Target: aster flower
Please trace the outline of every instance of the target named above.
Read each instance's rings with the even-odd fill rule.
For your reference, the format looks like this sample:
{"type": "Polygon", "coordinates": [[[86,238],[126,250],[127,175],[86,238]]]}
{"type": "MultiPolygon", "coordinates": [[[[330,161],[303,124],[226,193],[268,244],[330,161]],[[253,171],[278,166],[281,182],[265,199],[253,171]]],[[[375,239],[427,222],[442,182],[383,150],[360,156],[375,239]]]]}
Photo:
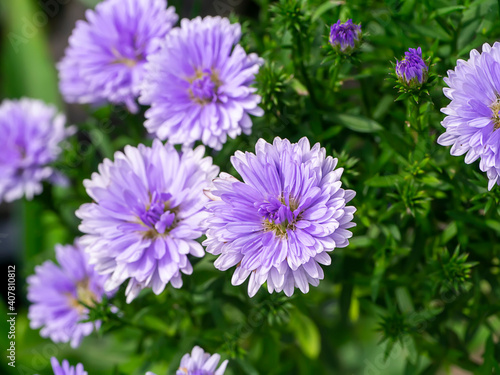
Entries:
{"type": "Polygon", "coordinates": [[[10,202],[25,197],[30,200],[36,195],[43,191],[42,181],[63,182],[62,177],[49,165],[58,158],[61,152],[60,143],[74,132],[74,128],[65,128],[65,117],[57,112],[56,108],[34,99],[23,98],[19,100],[4,100],[0,106],[0,202],[5,201],[10,202]]]}
{"type": "Polygon", "coordinates": [[[249,115],[260,116],[264,113],[258,106],[261,98],[255,94],[256,89],[250,87],[263,61],[255,54],[247,55],[238,42],[241,36],[241,28],[239,24],[230,24],[229,19],[218,17],[197,18],[192,20],[182,19],[180,28],[173,29],[167,36],[160,52],[148,58],[147,73],[140,99],[141,104],[152,105],[146,112],[146,129],[162,140],[168,139],[169,143],[190,145],[198,140],[215,149],[221,149],[228,136],[234,138],[243,132],[248,135],[251,131],[252,121],[249,115]]]}
{"type": "Polygon", "coordinates": [[[338,51],[342,53],[351,53],[358,47],[361,42],[362,33],[361,29],[361,25],[354,24],[350,18],[347,22],[343,23],[339,20],[331,26],[330,31],[329,41],[332,46],[338,51]]]}
{"type": "Polygon", "coordinates": [[[476,50],[472,50],[468,61],[458,60],[455,70],[448,70],[448,76],[444,79],[449,88],[443,88],[445,96],[451,100],[450,104],[441,111],[447,115],[441,123],[446,130],[438,139],[439,144],[445,146],[452,146],[450,153],[454,156],[466,154],[465,163],[469,164],[480,158],[479,168],[486,173],[489,180],[488,189],[491,190],[498,181],[500,170],[500,153],[499,149],[500,139],[500,114],[500,43],[496,42],[492,47],[488,44],[484,44],[480,53],[476,50]]]}
{"type": "Polygon", "coordinates": [[[218,167],[212,165],[211,157],[204,158],[204,146],[185,150],[180,155],[172,145],[163,145],[159,140],[155,140],[151,149],[141,144],[138,148],[127,146],[124,153],[120,152],[115,153],[115,162],[106,159],[99,167],[99,173],[94,173],[91,180],[84,181],[87,192],[94,202],[82,205],[76,214],[83,221],[78,229],[87,234],[81,239],[99,273],[111,275],[105,286],[105,290],[112,290],[130,278],[126,291],[128,303],[132,301],[143,288],[151,287],[156,294],[161,293],[169,282],[178,289],[182,284],[181,272],[190,275],[193,269],[186,255],[204,257],[204,250],[196,240],[203,234],[202,221],[208,216],[203,207],[208,200],[202,191],[218,172],[218,167]]]}
{"type": "Polygon", "coordinates": [[[405,52],[405,57],[400,61],[397,60],[395,71],[400,83],[411,88],[420,86],[427,81],[428,75],[428,66],[422,57],[422,52],[420,47],[416,48],[418,49],[410,48],[408,52],[405,52]]]}
{"type": "Polygon", "coordinates": [[[51,359],[51,364],[53,369],[54,375],[88,375],[88,373],[84,370],[83,366],[80,362],[74,367],[69,365],[69,362],[66,360],[62,361],[62,367],[54,356],[51,359]]]}
{"type": "Polygon", "coordinates": [[[237,152],[230,160],[242,178],[242,182],[227,174],[221,174],[207,194],[214,200],[206,206],[211,214],[208,223],[207,239],[204,243],[208,252],[219,256],[213,265],[222,271],[236,266],[232,279],[232,285],[240,285],[250,276],[247,293],[252,297],[266,280],[269,293],[284,291],[287,296],[291,296],[296,286],[304,293],[308,293],[309,285],[317,286],[324,275],[320,264],[329,265],[331,260],[327,252],[339,247],[346,247],[352,234],[347,229],[355,225],[352,221],[355,207],[345,205],[355,196],[355,191],[342,189],[340,179],[343,169],[335,169],[338,160],[326,155],[326,151],[317,144],[311,148],[307,137],[294,144],[276,137],[272,145],[261,139],[256,143],[256,154],[237,152]]]}
{"type": "MultiPolygon", "coordinates": [[[[223,361],[219,368],[215,370],[221,358],[219,354],[214,354],[212,355],[205,353],[203,349],[195,345],[190,356],[189,352],[182,357],[179,369],[176,371],[176,375],[223,375],[226,369],[228,362],[228,360],[223,361]]],[[[157,375],[151,372],[147,372],[146,375],[157,375]]]]}
{"type": "Polygon", "coordinates": [[[89,265],[88,258],[77,240],[74,245],[57,245],[55,249],[58,266],[50,260],[35,268],[35,274],[28,277],[28,300],[32,303],[29,309],[28,317],[30,321],[30,328],[35,329],[42,328],[40,332],[42,337],[49,338],[55,342],[69,342],[74,349],[79,345],[84,336],[87,336],[100,327],[101,322],[82,322],[88,318],[88,310],[83,304],[91,306],[102,301],[103,287],[106,277],[97,274],[93,266],[89,265]]]}
{"type": "Polygon", "coordinates": [[[167,8],[167,0],[106,0],[96,6],[95,11],[87,10],[86,15],[87,21],[78,21],[69,40],[69,46],[62,61],[58,65],[60,81],[60,90],[67,102],[98,105],[107,102],[118,104],[126,104],[131,112],[136,112],[138,107],[135,101],[139,94],[139,88],[144,76],[144,65],[148,56],[158,50],[161,40],[178,20],[173,7],[167,8]]]}

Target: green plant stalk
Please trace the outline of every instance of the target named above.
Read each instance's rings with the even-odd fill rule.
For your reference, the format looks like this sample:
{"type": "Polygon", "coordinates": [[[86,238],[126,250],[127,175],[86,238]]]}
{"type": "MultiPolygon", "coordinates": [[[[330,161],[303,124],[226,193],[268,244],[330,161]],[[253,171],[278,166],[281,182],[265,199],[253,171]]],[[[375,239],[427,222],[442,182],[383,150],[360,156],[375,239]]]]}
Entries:
{"type": "Polygon", "coordinates": [[[339,56],[337,56],[335,60],[334,66],[330,76],[330,87],[335,91],[339,73],[340,71],[340,67],[341,57],[339,56]]]}
{"type": "Polygon", "coordinates": [[[302,41],[300,36],[298,32],[293,33],[295,41],[294,45],[297,47],[293,51],[294,58],[293,59],[294,65],[296,70],[300,71],[301,74],[304,80],[304,83],[309,93],[311,101],[316,108],[319,109],[322,107],[316,97],[315,90],[306,68],[304,64],[304,59],[300,57],[299,52],[303,50],[302,41]]]}
{"type": "Polygon", "coordinates": [[[406,116],[407,120],[405,123],[405,127],[409,133],[413,140],[415,144],[418,142],[418,133],[421,131],[420,126],[420,104],[416,102],[411,96],[406,102],[406,109],[407,111],[406,116]]]}

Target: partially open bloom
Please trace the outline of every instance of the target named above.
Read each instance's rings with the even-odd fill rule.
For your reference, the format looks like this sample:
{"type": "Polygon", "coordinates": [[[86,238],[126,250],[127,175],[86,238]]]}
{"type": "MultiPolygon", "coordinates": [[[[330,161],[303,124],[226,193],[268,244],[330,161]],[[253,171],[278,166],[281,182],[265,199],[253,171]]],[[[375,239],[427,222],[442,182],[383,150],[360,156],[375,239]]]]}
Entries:
{"type": "Polygon", "coordinates": [[[450,153],[455,156],[466,154],[465,163],[469,164],[480,158],[479,168],[486,173],[489,180],[488,189],[492,189],[494,185],[499,183],[500,165],[500,130],[500,78],[500,43],[496,42],[492,47],[488,44],[483,44],[482,53],[472,49],[469,61],[458,60],[455,70],[449,70],[445,81],[449,87],[443,89],[444,93],[452,102],[440,111],[447,115],[441,123],[446,130],[438,139],[439,144],[445,146],[452,146],[450,153]]]}
{"type": "Polygon", "coordinates": [[[70,366],[68,361],[64,360],[61,366],[55,357],[51,357],[51,363],[54,374],[55,375],[88,375],[88,373],[84,370],[83,366],[80,362],[75,366],[70,366]]]}
{"type": "Polygon", "coordinates": [[[229,19],[218,17],[197,18],[192,20],[182,19],[180,28],[175,28],[167,35],[160,52],[148,58],[147,74],[139,102],[152,106],[147,112],[145,126],[150,133],[154,133],[159,138],[174,144],[192,145],[196,141],[201,140],[204,144],[216,149],[221,149],[228,136],[234,138],[243,132],[249,135],[252,125],[252,121],[249,115],[260,116],[264,113],[258,106],[262,98],[254,93],[257,89],[250,87],[263,61],[255,54],[247,55],[238,42],[241,36],[241,28],[239,24],[230,24],[229,19]]]}
{"type": "Polygon", "coordinates": [[[422,57],[422,52],[420,47],[416,48],[418,49],[410,48],[408,52],[405,52],[405,57],[401,61],[397,61],[395,70],[399,80],[401,83],[408,87],[415,87],[420,86],[427,81],[428,75],[428,67],[426,63],[422,57]]]}
{"type": "MultiPolygon", "coordinates": [[[[210,355],[209,353],[205,353],[203,349],[196,345],[193,349],[191,354],[185,354],[182,358],[179,368],[176,372],[176,375],[223,375],[226,369],[229,360],[225,360],[218,369],[216,369],[221,357],[217,354],[210,355]]],[[[147,372],[146,375],[157,375],[151,372],[147,372]]]]}
{"type": "Polygon", "coordinates": [[[70,366],[69,362],[67,360],[63,360],[62,365],[60,365],[58,361],[55,357],[51,357],[51,362],[52,368],[54,375],[88,375],[88,373],[84,370],[83,366],[80,362],[75,366],[70,366]]]}
{"type": "Polygon", "coordinates": [[[98,272],[110,275],[104,289],[112,290],[130,278],[126,293],[128,302],[132,301],[143,288],[151,287],[156,294],[161,293],[169,282],[176,288],[182,286],[181,272],[190,275],[193,269],[186,255],[204,256],[203,247],[196,241],[204,232],[201,224],[208,214],[204,209],[207,200],[202,191],[218,173],[218,169],[209,157],[204,157],[204,147],[184,150],[181,155],[171,144],[164,145],[156,139],[151,148],[140,144],[138,148],[126,146],[124,152],[116,152],[114,163],[107,158],[99,167],[99,173],[94,173],[91,180],[84,181],[87,192],[94,202],[82,205],[76,214],[83,221],[78,229],[87,234],[81,238],[98,272]]]}
{"type": "Polygon", "coordinates": [[[65,117],[57,112],[56,108],[34,99],[23,98],[19,100],[4,100],[0,106],[0,202],[5,201],[9,202],[19,199],[24,196],[28,199],[32,199],[34,195],[40,194],[43,190],[42,181],[48,181],[57,182],[62,177],[49,165],[56,160],[61,152],[60,143],[73,132],[73,128],[65,128],[65,117]]]}
{"type": "Polygon", "coordinates": [[[91,306],[101,301],[104,293],[103,288],[106,277],[99,275],[94,271],[94,267],[89,264],[87,256],[77,240],[74,245],[57,245],[55,249],[58,266],[50,260],[35,268],[35,274],[28,277],[28,299],[31,303],[28,315],[32,329],[42,328],[40,332],[42,337],[48,337],[55,342],[70,342],[73,349],[79,345],[84,336],[90,335],[95,328],[99,328],[101,322],[81,322],[88,318],[88,310],[84,305],[91,306]]]}
{"type": "Polygon", "coordinates": [[[339,20],[331,26],[330,30],[330,34],[329,41],[332,46],[340,52],[345,53],[351,53],[358,47],[361,42],[362,31],[361,30],[361,25],[354,24],[350,18],[347,22],[343,23],[339,20]]]}
{"type": "Polygon", "coordinates": [[[127,105],[130,111],[135,112],[138,108],[136,101],[144,74],[144,66],[147,56],[157,51],[160,45],[159,41],[167,34],[178,19],[173,7],[167,8],[167,0],[106,0],[96,6],[95,11],[87,10],[86,15],[87,21],[78,21],[69,40],[69,46],[62,61],[58,65],[60,80],[60,89],[66,102],[97,105],[108,102],[127,105]]]}
{"type": "Polygon", "coordinates": [[[355,207],[345,205],[355,196],[355,191],[342,189],[340,179],[343,169],[335,169],[338,160],[326,155],[326,151],[317,144],[311,148],[307,138],[302,138],[296,145],[276,137],[272,145],[261,139],[256,143],[256,154],[237,152],[230,160],[244,182],[224,173],[214,181],[214,187],[206,193],[214,200],[206,206],[211,213],[208,223],[207,239],[204,243],[208,252],[219,256],[215,263],[216,269],[225,270],[236,265],[232,280],[232,285],[239,285],[249,277],[248,294],[252,297],[266,281],[269,293],[284,291],[287,296],[291,296],[296,286],[304,293],[308,293],[309,285],[317,286],[324,275],[320,264],[329,265],[331,260],[327,252],[339,247],[346,247],[352,234],[347,229],[355,225],[352,221],[355,207]]]}

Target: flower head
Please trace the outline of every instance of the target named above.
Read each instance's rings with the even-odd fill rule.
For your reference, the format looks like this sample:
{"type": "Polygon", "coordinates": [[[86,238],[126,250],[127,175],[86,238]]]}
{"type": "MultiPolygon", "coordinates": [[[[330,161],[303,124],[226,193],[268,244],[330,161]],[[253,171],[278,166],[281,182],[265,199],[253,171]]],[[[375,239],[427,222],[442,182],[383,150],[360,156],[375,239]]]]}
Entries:
{"type": "Polygon", "coordinates": [[[24,197],[31,199],[42,192],[42,182],[47,180],[57,182],[62,177],[49,165],[57,159],[61,151],[60,143],[73,132],[73,128],[65,128],[65,117],[57,113],[56,108],[34,99],[23,98],[19,100],[4,100],[0,106],[0,202],[5,201],[9,202],[24,197]]]}
{"type": "Polygon", "coordinates": [[[252,123],[249,115],[260,116],[264,113],[258,106],[261,97],[255,94],[256,89],[250,87],[263,61],[255,54],[247,55],[238,42],[241,36],[241,28],[239,24],[230,24],[229,19],[218,17],[198,18],[192,20],[182,19],[180,28],[175,28],[167,35],[160,52],[148,58],[147,73],[140,99],[141,103],[151,105],[150,109],[146,111],[147,120],[145,124],[147,130],[163,140],[168,139],[169,143],[190,145],[199,140],[212,148],[220,149],[228,137],[234,138],[242,132],[250,134],[252,123]]]}
{"type": "MultiPolygon", "coordinates": [[[[191,354],[185,354],[182,358],[179,368],[176,372],[176,375],[223,375],[226,369],[229,360],[224,361],[216,371],[216,369],[221,357],[217,354],[210,355],[209,353],[205,353],[203,349],[196,345],[193,349],[191,354]]],[[[157,375],[151,372],[147,372],[146,375],[157,375]]]]}
{"type": "Polygon", "coordinates": [[[449,87],[443,89],[445,96],[451,100],[450,104],[441,111],[447,115],[441,124],[447,130],[438,139],[439,144],[445,146],[451,146],[451,155],[458,156],[466,153],[465,163],[469,164],[480,158],[479,166],[482,172],[486,172],[489,179],[488,187],[490,191],[498,181],[500,172],[500,130],[500,114],[500,43],[495,43],[492,48],[489,44],[483,44],[482,53],[472,49],[469,61],[458,60],[455,70],[449,70],[445,81],[449,87]]]}
{"type": "Polygon", "coordinates": [[[335,169],[338,160],[326,155],[326,151],[317,144],[311,148],[307,138],[302,138],[296,145],[276,137],[272,145],[261,139],[256,143],[256,154],[237,152],[230,160],[244,182],[224,173],[214,181],[214,187],[207,194],[214,200],[206,206],[212,215],[208,220],[207,239],[204,243],[208,252],[219,256],[215,263],[216,269],[225,270],[236,265],[232,280],[232,285],[241,285],[249,276],[248,293],[252,297],[266,280],[268,291],[284,291],[287,296],[292,295],[296,286],[304,293],[308,292],[310,284],[317,286],[323,277],[323,271],[319,264],[330,265],[330,257],[327,253],[337,247],[346,247],[351,234],[347,229],[355,225],[352,221],[355,207],[345,205],[355,196],[355,191],[342,189],[340,179],[343,169],[335,169]]]}
{"type": "Polygon", "coordinates": [[[87,234],[81,239],[97,271],[111,276],[105,286],[105,290],[112,290],[130,278],[126,293],[128,302],[132,301],[143,288],[151,287],[156,294],[161,293],[169,282],[178,289],[182,284],[181,273],[191,274],[192,268],[187,255],[204,256],[204,250],[196,240],[203,234],[202,221],[208,216],[203,207],[208,200],[203,194],[203,190],[219,171],[209,157],[204,158],[204,146],[192,150],[187,148],[181,155],[171,144],[165,145],[156,139],[151,148],[140,144],[138,148],[127,146],[124,153],[120,152],[115,153],[115,162],[106,159],[99,167],[99,173],[94,173],[91,180],[84,181],[87,192],[95,203],[83,204],[75,214],[82,219],[80,230],[87,234]]]}
{"type": "Polygon", "coordinates": [[[69,365],[69,362],[66,360],[62,361],[62,367],[54,356],[51,359],[51,364],[53,369],[54,375],[88,375],[88,373],[84,370],[83,366],[80,362],[74,367],[69,365]]]}
{"type": "Polygon", "coordinates": [[[354,51],[359,45],[361,42],[362,33],[361,26],[362,25],[354,24],[350,18],[347,22],[343,23],[339,20],[331,26],[330,30],[330,34],[329,41],[331,45],[341,53],[350,53],[354,51]]]}
{"type": "Polygon", "coordinates": [[[95,11],[87,10],[86,16],[87,21],[78,21],[69,40],[69,46],[62,61],[58,65],[60,80],[60,89],[67,102],[98,105],[107,102],[126,105],[134,113],[138,108],[135,101],[139,94],[139,90],[144,74],[144,65],[148,56],[158,50],[162,38],[167,34],[178,19],[173,7],[167,8],[167,0],[106,0],[97,5],[95,11]]]}
{"type": "Polygon", "coordinates": [[[428,67],[426,63],[422,58],[422,52],[420,47],[416,48],[418,49],[410,48],[408,52],[405,52],[405,57],[401,61],[397,61],[395,71],[400,82],[404,85],[411,88],[420,86],[427,81],[428,75],[428,67]]]}
{"type": "Polygon", "coordinates": [[[84,305],[91,306],[101,301],[104,293],[103,288],[106,277],[96,274],[93,266],[89,265],[88,258],[77,240],[74,245],[57,245],[55,249],[58,266],[50,260],[35,268],[35,274],[28,277],[28,300],[32,303],[29,309],[28,316],[31,328],[35,329],[42,328],[40,332],[42,337],[48,337],[55,342],[70,342],[73,349],[79,345],[84,336],[90,335],[94,329],[100,327],[100,321],[94,322],[81,322],[88,318],[88,310],[84,305]]]}

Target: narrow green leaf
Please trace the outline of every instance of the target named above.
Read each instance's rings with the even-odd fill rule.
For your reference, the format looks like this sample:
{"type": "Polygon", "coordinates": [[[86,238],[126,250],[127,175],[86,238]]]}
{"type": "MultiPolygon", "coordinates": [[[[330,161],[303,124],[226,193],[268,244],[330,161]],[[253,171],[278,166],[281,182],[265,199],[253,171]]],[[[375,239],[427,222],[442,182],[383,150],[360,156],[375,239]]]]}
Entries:
{"type": "Polygon", "coordinates": [[[323,14],[337,6],[341,4],[341,2],[339,1],[331,1],[331,0],[326,2],[319,6],[313,14],[312,17],[312,21],[314,22],[320,18],[323,14]]]}
{"type": "Polygon", "coordinates": [[[319,355],[321,348],[321,337],[318,329],[315,323],[307,316],[301,313],[298,309],[294,309],[291,314],[291,318],[289,324],[289,326],[296,338],[299,346],[306,356],[312,359],[316,359],[319,355]]]}
{"type": "Polygon", "coordinates": [[[358,132],[365,133],[370,133],[379,131],[384,129],[378,122],[363,116],[358,115],[342,114],[336,114],[330,116],[333,120],[337,122],[351,130],[358,132]]]}
{"type": "Polygon", "coordinates": [[[381,176],[377,175],[365,181],[365,185],[367,186],[376,187],[392,187],[401,182],[404,180],[404,177],[400,175],[391,175],[381,176]]]}

